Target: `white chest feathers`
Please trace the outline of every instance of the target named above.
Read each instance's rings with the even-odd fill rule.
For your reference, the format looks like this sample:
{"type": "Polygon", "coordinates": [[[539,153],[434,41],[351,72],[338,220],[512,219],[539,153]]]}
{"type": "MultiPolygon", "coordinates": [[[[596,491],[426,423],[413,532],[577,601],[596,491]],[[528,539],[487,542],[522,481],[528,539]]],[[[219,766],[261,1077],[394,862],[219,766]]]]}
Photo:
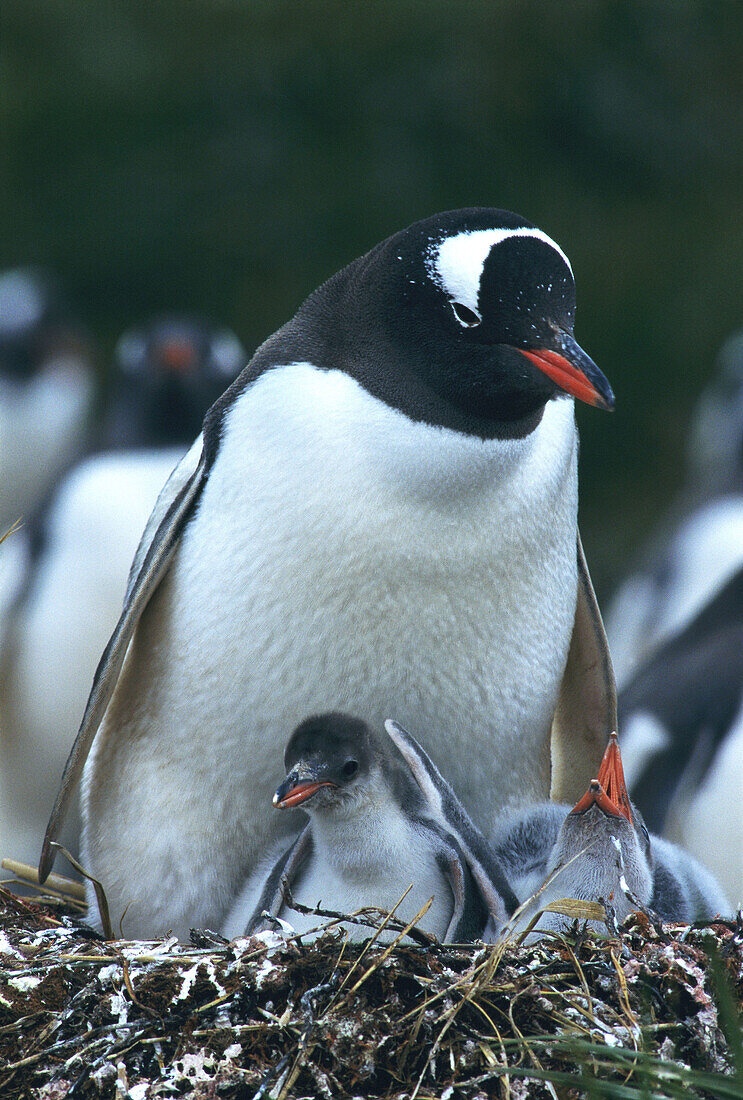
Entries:
{"type": "Polygon", "coordinates": [[[267,373],[228,413],[218,460],[209,477],[195,520],[188,527],[163,597],[171,605],[169,649],[180,656],[163,671],[175,706],[205,677],[212,686],[206,712],[221,727],[239,727],[231,740],[241,755],[252,730],[277,729],[273,744],[306,715],[330,708],[346,709],[378,724],[391,714],[419,735],[478,817],[486,816],[494,794],[500,799],[519,783],[536,797],[547,793],[545,746],[572,627],[576,594],[576,468],[572,401],[549,402],[539,428],[527,440],[483,441],[411,421],[363,391],[349,376],[299,364],[267,373]],[[473,737],[488,756],[481,775],[469,767],[473,737]]]}
{"type": "MultiPolygon", "coordinates": [[[[405,922],[412,920],[431,898],[431,907],[418,923],[420,927],[444,940],[453,912],[453,898],[451,889],[437,865],[432,833],[413,829],[402,817],[385,814],[375,818],[366,817],[360,829],[345,830],[341,827],[313,831],[317,846],[315,856],[296,886],[296,897],[309,906],[321,904],[339,912],[350,913],[361,907],[376,906],[388,911],[395,910],[395,916],[405,922]]],[[[318,919],[294,913],[287,917],[298,929],[317,926],[318,919]]],[[[362,926],[349,926],[351,939],[364,939],[371,933],[362,926]]]]}
{"type": "MultiPolygon", "coordinates": [[[[417,924],[443,941],[451,920],[454,906],[452,890],[437,861],[437,853],[441,846],[434,834],[404,813],[377,772],[372,774],[362,793],[348,801],[311,811],[312,854],[291,884],[294,899],[306,906],[351,914],[365,906],[394,912],[397,919],[410,922],[431,899],[432,905],[417,924]]],[[[241,935],[254,911],[264,886],[266,864],[249,878],[224,926],[225,935],[241,935]]],[[[299,932],[314,929],[325,922],[325,918],[300,913],[285,906],[279,914],[299,932]]],[[[361,940],[373,933],[369,925],[344,925],[352,939],[361,940]]]]}

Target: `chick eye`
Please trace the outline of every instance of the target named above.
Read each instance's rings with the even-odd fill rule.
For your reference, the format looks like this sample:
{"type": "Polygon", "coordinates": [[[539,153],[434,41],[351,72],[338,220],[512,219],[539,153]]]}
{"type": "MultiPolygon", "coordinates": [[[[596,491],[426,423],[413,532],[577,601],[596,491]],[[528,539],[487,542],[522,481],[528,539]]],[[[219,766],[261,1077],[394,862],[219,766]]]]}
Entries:
{"type": "Polygon", "coordinates": [[[347,760],[342,769],[342,774],[344,778],[350,778],[354,776],[358,770],[358,762],[353,759],[347,760]]]}
{"type": "Polygon", "coordinates": [[[480,324],[482,319],[480,314],[462,303],[454,301],[450,304],[457,320],[463,327],[472,328],[480,324]]]}

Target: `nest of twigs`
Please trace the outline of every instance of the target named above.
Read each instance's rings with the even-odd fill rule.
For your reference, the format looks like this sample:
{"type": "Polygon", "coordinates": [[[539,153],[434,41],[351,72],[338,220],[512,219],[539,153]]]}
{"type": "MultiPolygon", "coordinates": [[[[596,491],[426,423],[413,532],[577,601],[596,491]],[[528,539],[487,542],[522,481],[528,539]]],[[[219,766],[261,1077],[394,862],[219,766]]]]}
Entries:
{"type": "Polygon", "coordinates": [[[175,942],[104,941],[65,909],[18,897],[0,888],[0,1096],[4,1098],[211,1097],[215,1098],[380,1097],[390,1098],[578,1097],[655,1098],[700,1096],[720,1100],[743,1097],[743,1051],[738,1014],[743,988],[743,924],[721,921],[704,928],[655,924],[645,915],[635,913],[617,936],[601,939],[576,931],[574,936],[551,937],[536,945],[454,946],[406,940],[384,946],[374,938],[379,919],[369,914],[370,942],[352,946],[334,924],[319,938],[285,937],[272,930],[228,943],[209,933],[194,933],[190,947],[175,942]]]}

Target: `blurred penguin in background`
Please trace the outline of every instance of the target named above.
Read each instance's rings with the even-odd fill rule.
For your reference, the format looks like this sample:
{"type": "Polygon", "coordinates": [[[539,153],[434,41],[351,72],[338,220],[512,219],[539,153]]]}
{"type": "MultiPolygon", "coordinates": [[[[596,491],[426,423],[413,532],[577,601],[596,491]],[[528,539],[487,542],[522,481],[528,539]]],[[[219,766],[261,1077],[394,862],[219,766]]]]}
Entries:
{"type": "MultiPolygon", "coordinates": [[[[617,682],[620,689],[659,645],[684,628],[743,564],[743,331],[729,338],[718,355],[716,377],[701,395],[691,421],[687,446],[687,481],[667,520],[642,554],[640,567],[624,580],[609,605],[605,620],[617,682]]],[[[624,760],[629,761],[633,751],[627,743],[624,760]]]]}
{"type": "Polygon", "coordinates": [[[701,394],[688,432],[688,481],[674,510],[675,519],[646,555],[647,567],[631,575],[620,588],[608,611],[606,626],[620,690],[619,707],[623,754],[629,790],[651,829],[684,846],[713,870],[736,905],[743,901],[743,824],[736,810],[743,777],[743,377],[743,332],[728,339],[719,354],[715,379],[701,394]]]}
{"type": "MultiPolygon", "coordinates": [[[[72,467],[31,524],[5,541],[23,560],[0,629],[0,855],[35,862],[49,810],[74,732],[80,720],[96,664],[119,614],[134,553],[160,489],[200,429],[205,412],[241,370],[247,357],[239,339],[230,331],[190,317],[167,316],[126,332],[118,342],[105,410],[89,455],[72,467]]],[[[65,834],[68,840],[78,832],[75,820],[65,834]]]]}
{"type": "Polygon", "coordinates": [[[50,273],[28,267],[0,272],[0,536],[18,519],[29,519],[61,472],[84,449],[96,385],[90,345],[79,325],[73,320],[50,273]]]}
{"type": "Polygon", "coordinates": [[[743,903],[743,819],[737,810],[743,785],[743,569],[739,569],[686,626],[667,639],[640,667],[625,686],[619,697],[620,722],[626,738],[627,778],[631,791],[650,828],[681,844],[713,870],[737,907],[743,903]]]}
{"type": "Polygon", "coordinates": [[[234,333],[203,320],[186,316],[171,315],[155,318],[144,326],[132,329],[123,334],[117,345],[107,414],[102,423],[97,449],[101,451],[173,448],[179,460],[200,431],[205,413],[231,383],[247,361],[246,351],[234,333]]]}
{"type": "Polygon", "coordinates": [[[718,354],[715,378],[704,390],[697,404],[690,427],[687,458],[690,490],[700,498],[732,494],[743,495],[743,330],[735,333],[726,340],[718,354]]]}

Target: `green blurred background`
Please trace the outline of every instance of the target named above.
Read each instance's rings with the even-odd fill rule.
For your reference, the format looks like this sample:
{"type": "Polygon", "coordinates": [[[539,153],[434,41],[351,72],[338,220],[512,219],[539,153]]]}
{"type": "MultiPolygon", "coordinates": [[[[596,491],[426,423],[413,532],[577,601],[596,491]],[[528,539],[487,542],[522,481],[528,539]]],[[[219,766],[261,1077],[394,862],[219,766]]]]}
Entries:
{"type": "Polygon", "coordinates": [[[555,237],[572,259],[578,287],[577,337],[612,381],[618,400],[613,416],[581,407],[581,521],[589,560],[601,595],[607,596],[683,480],[683,445],[688,416],[724,338],[743,323],[743,5],[731,2],[529,2],[525,0],[366,0],[145,0],[3,0],[0,9],[0,266],[41,261],[58,272],[107,358],[122,329],[159,309],[196,310],[232,326],[251,349],[290,315],[309,291],[342,265],[403,225],[441,209],[477,204],[513,208],[555,237]]]}

